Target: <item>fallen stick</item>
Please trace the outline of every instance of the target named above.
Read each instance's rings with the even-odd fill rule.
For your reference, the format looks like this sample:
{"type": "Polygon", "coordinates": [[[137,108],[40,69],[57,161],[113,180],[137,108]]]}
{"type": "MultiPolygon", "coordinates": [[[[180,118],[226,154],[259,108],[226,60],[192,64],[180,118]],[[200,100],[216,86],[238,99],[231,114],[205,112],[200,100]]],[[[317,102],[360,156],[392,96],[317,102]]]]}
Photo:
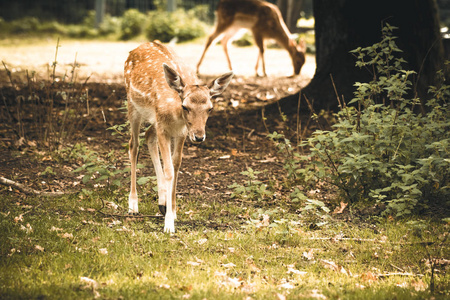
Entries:
{"type": "Polygon", "coordinates": [[[130,218],[162,218],[165,216],[159,215],[148,215],[138,214],[140,215],[134,214],[125,214],[109,213],[101,211],[105,208],[106,205],[104,200],[102,199],[101,198],[102,203],[102,207],[100,209],[96,210],[96,212],[108,217],[130,218]]]}
{"type": "Polygon", "coordinates": [[[51,197],[55,197],[60,196],[65,194],[67,193],[61,192],[52,192],[40,191],[33,189],[15,181],[5,178],[0,176],[0,184],[7,186],[12,187],[26,194],[31,195],[42,196],[51,197]]]}
{"type": "Polygon", "coordinates": [[[380,278],[394,276],[415,276],[422,277],[425,275],[421,274],[407,273],[403,273],[396,272],[392,273],[378,274],[376,274],[374,275],[380,278]]]}

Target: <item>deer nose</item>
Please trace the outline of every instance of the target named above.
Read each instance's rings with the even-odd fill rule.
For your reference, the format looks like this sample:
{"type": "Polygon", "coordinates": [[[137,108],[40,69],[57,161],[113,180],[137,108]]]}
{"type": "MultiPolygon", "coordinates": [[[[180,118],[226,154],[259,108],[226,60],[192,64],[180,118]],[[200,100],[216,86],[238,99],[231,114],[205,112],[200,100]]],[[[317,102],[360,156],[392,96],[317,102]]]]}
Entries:
{"type": "Polygon", "coordinates": [[[194,134],[194,140],[195,142],[199,142],[199,143],[204,141],[205,139],[205,135],[201,136],[200,137],[194,134]]]}

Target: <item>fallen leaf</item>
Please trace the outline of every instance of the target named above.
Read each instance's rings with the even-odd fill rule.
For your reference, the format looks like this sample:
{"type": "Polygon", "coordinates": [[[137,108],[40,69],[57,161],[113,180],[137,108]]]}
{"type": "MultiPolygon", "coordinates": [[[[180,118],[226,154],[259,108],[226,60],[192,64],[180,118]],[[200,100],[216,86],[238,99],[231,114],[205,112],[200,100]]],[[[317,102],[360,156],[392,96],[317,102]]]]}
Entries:
{"type": "Polygon", "coordinates": [[[310,297],[318,299],[327,299],[327,297],[320,293],[320,291],[316,289],[315,289],[311,291],[310,297]]]}
{"type": "Polygon", "coordinates": [[[286,300],[286,296],[278,293],[276,295],[278,300],[286,300]]]}
{"type": "Polygon", "coordinates": [[[294,289],[295,287],[295,286],[288,282],[278,285],[278,288],[290,289],[294,289]]]}
{"type": "Polygon", "coordinates": [[[201,245],[207,242],[208,241],[205,237],[204,239],[201,239],[196,242],[200,245],[201,245]]]}
{"type": "Polygon", "coordinates": [[[346,275],[350,275],[349,274],[343,267],[338,265],[334,262],[329,260],[325,260],[321,259],[320,261],[323,263],[325,268],[328,268],[337,272],[339,272],[346,275]]]}
{"type": "Polygon", "coordinates": [[[256,228],[267,227],[270,225],[270,216],[266,214],[263,214],[263,219],[257,223],[256,224],[256,228]]]}
{"type": "Polygon", "coordinates": [[[62,238],[66,238],[71,239],[73,238],[73,234],[69,233],[66,233],[58,235],[62,238]]]}
{"type": "Polygon", "coordinates": [[[355,286],[360,289],[365,289],[365,286],[361,284],[357,283],[356,284],[355,286]]]}
{"type": "Polygon", "coordinates": [[[118,205],[113,202],[109,201],[106,201],[105,203],[107,207],[108,207],[112,208],[116,210],[118,209],[118,205]]]}
{"type": "Polygon", "coordinates": [[[349,204],[342,201],[340,202],[340,206],[336,207],[336,208],[333,212],[333,214],[341,214],[345,209],[348,205],[349,204]]]}
{"type": "Polygon", "coordinates": [[[170,285],[168,284],[162,284],[158,286],[161,288],[168,289],[170,289],[170,285]]]}
{"type": "Polygon", "coordinates": [[[20,214],[20,215],[14,218],[14,222],[16,223],[24,221],[23,220],[23,214],[20,214]]]}
{"type": "Polygon", "coordinates": [[[108,252],[106,248],[100,248],[99,251],[99,253],[104,255],[108,254],[108,252]]]}
{"type": "Polygon", "coordinates": [[[420,279],[416,280],[413,279],[410,284],[411,284],[412,287],[414,287],[415,291],[419,292],[420,291],[425,291],[427,289],[427,285],[420,279]]]}
{"type": "Polygon", "coordinates": [[[230,263],[220,265],[223,267],[228,268],[232,268],[236,266],[234,263],[230,262],[230,263]]]}
{"type": "Polygon", "coordinates": [[[361,274],[360,277],[363,281],[370,283],[376,281],[378,279],[377,276],[372,273],[373,272],[368,271],[368,272],[361,274]]]}
{"type": "Polygon", "coordinates": [[[308,260],[314,260],[314,256],[313,253],[314,249],[310,249],[308,252],[303,252],[302,257],[306,258],[308,260]]]}
{"type": "Polygon", "coordinates": [[[291,267],[289,267],[287,272],[288,274],[292,273],[298,275],[303,276],[307,274],[307,272],[298,270],[291,267]]]}
{"type": "Polygon", "coordinates": [[[196,266],[198,266],[202,264],[198,262],[195,262],[189,261],[188,260],[187,265],[196,266]]]}
{"type": "Polygon", "coordinates": [[[41,246],[37,245],[35,245],[35,249],[40,251],[43,252],[44,250],[45,249],[41,246]]]}
{"type": "Polygon", "coordinates": [[[81,282],[85,283],[86,284],[90,287],[95,288],[93,289],[98,288],[99,285],[98,284],[95,280],[92,279],[87,277],[80,277],[81,282]]]}

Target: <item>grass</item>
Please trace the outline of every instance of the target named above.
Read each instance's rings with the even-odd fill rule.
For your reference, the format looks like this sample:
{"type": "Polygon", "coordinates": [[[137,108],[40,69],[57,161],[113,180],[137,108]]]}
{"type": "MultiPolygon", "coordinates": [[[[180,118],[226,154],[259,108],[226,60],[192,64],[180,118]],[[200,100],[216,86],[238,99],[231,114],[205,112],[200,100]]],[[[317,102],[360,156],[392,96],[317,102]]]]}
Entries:
{"type": "MultiPolygon", "coordinates": [[[[276,299],[382,299],[443,299],[449,296],[449,276],[441,264],[435,263],[434,292],[429,291],[431,276],[429,262],[436,258],[444,262],[450,258],[448,246],[442,244],[448,232],[448,224],[419,220],[412,222],[389,220],[357,221],[355,216],[350,223],[332,214],[328,224],[312,231],[307,221],[293,211],[292,203],[267,204],[227,200],[222,203],[211,203],[200,197],[188,196],[180,201],[175,235],[162,233],[163,223],[157,219],[120,218],[101,214],[102,200],[113,201],[126,208],[126,197],[112,192],[96,192],[89,196],[81,195],[53,199],[17,196],[4,191],[0,204],[0,299],[66,298],[71,299],[101,298],[144,299],[276,299]]],[[[148,201],[140,204],[141,212],[155,215],[158,206],[148,201]]],[[[115,212],[111,207],[105,212],[115,212]]]]}

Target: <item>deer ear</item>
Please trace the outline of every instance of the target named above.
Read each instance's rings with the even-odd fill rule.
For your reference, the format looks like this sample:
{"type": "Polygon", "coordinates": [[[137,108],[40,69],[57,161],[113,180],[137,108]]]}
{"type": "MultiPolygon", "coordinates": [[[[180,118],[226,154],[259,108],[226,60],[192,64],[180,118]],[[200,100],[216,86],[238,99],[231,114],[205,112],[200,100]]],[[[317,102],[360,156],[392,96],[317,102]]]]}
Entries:
{"type": "Polygon", "coordinates": [[[210,90],[210,94],[211,96],[215,96],[220,94],[226,89],[235,73],[229,72],[222,75],[211,82],[208,86],[210,90]]]}
{"type": "Polygon", "coordinates": [[[170,88],[171,88],[181,94],[185,85],[183,81],[176,71],[167,65],[168,64],[163,63],[163,68],[165,76],[165,78],[170,88]]]}

